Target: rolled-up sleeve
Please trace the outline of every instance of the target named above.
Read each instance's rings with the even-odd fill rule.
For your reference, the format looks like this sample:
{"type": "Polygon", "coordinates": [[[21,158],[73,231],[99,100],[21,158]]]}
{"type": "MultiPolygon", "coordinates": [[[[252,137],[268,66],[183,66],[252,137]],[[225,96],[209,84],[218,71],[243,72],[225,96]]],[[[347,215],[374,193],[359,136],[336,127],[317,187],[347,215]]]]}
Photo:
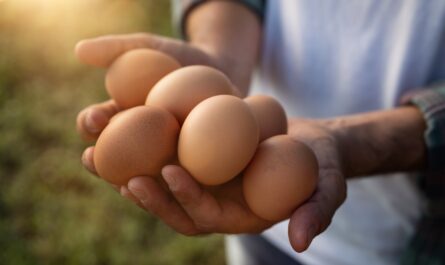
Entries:
{"type": "Polygon", "coordinates": [[[430,199],[445,198],[445,83],[441,83],[429,89],[415,91],[404,98],[402,103],[407,104],[412,104],[418,107],[423,114],[427,127],[425,134],[425,141],[427,149],[427,166],[420,184],[422,188],[430,199]]]}

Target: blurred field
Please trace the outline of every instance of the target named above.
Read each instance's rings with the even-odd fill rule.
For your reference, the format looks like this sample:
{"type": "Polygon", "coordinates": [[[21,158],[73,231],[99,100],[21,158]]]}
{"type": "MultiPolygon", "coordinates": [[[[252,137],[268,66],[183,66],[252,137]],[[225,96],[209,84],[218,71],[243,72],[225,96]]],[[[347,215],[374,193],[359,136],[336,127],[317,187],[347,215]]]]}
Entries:
{"type": "Polygon", "coordinates": [[[80,155],[86,145],[80,141],[75,131],[75,118],[78,111],[89,104],[106,99],[103,83],[104,71],[80,65],[73,56],[72,50],[78,40],[103,34],[148,31],[166,35],[172,35],[169,0],[0,0],[0,264],[210,264],[214,265],[223,264],[223,245],[221,236],[190,238],[181,236],[121,197],[111,188],[89,174],[80,165],[80,155]]]}

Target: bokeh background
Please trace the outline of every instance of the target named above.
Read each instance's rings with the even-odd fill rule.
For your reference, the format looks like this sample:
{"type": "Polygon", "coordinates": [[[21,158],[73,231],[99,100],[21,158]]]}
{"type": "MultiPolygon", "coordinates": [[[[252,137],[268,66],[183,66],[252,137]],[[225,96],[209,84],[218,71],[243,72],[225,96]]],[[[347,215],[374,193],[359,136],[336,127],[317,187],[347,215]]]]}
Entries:
{"type": "Polygon", "coordinates": [[[184,237],[171,230],[159,221],[123,198],[101,180],[94,177],[81,167],[80,158],[82,151],[87,145],[81,141],[75,131],[75,116],[84,106],[107,99],[103,82],[104,70],[81,65],[73,56],[73,47],[78,40],[105,34],[145,31],[172,36],[171,9],[169,0],[0,0],[0,264],[161,264],[224,264],[224,254],[222,237],[217,235],[195,238],[184,237]]]}

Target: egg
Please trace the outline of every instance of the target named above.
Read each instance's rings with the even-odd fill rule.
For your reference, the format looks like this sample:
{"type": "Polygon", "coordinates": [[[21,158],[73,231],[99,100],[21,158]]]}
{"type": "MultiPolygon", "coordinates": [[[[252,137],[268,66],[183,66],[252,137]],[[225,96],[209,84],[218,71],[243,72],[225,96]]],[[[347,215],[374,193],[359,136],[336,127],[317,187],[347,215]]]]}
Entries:
{"type": "Polygon", "coordinates": [[[181,68],[169,74],[162,79],[153,87],[148,96],[146,101],[146,105],[151,105],[163,107],[176,117],[181,125],[189,113],[198,103],[212,96],[226,94],[239,96],[240,94],[227,77],[221,72],[211,67],[198,65],[181,68]]]}
{"type": "Polygon", "coordinates": [[[105,80],[107,92],[116,102],[122,108],[128,108],[140,105],[144,105],[147,96],[152,87],[162,78],[171,72],[181,67],[177,61],[171,57],[158,51],[147,49],[136,49],[127,52],[117,58],[110,67],[107,72],[105,80]]]}
{"type": "Polygon", "coordinates": [[[276,222],[288,218],[295,209],[310,197],[316,188],[318,177],[318,165],[317,160],[312,150],[302,143],[293,139],[287,135],[278,135],[265,140],[259,146],[251,162],[243,173],[243,192],[247,203],[252,212],[263,219],[276,222]]]}
{"type": "Polygon", "coordinates": [[[244,100],[249,106],[254,114],[257,121],[259,125],[260,131],[260,141],[262,141],[273,136],[287,133],[287,120],[285,112],[283,108],[279,102],[272,97],[264,95],[255,95],[245,98],[244,100]]]}
{"type": "Polygon", "coordinates": [[[180,164],[199,182],[206,185],[217,185],[228,181],[241,172],[249,162],[254,154],[258,144],[259,134],[259,129],[257,123],[253,114],[245,102],[241,99],[237,97],[229,95],[219,95],[207,99],[198,104],[190,113],[185,120],[180,132],[178,146],[178,156],[180,164]]]}
{"type": "Polygon", "coordinates": [[[158,176],[163,166],[175,159],[177,147],[177,141],[179,133],[179,125],[175,118],[167,111],[158,107],[150,106],[139,106],[124,111],[114,118],[103,131],[99,137],[96,144],[94,154],[94,163],[99,176],[113,184],[120,185],[126,185],[130,178],[136,176],[158,176]]]}

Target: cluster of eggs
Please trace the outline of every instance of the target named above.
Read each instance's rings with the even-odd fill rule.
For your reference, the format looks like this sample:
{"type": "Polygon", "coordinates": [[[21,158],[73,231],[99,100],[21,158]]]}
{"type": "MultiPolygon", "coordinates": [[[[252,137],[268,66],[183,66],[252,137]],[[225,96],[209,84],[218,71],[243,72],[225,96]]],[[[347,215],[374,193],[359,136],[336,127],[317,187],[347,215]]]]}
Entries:
{"type": "Polygon", "coordinates": [[[117,185],[126,185],[131,177],[144,175],[159,176],[162,167],[168,164],[179,164],[189,172],[197,181],[204,185],[220,185],[236,177],[242,177],[245,200],[252,211],[259,216],[267,220],[276,221],[286,218],[294,209],[311,195],[315,188],[318,174],[316,158],[310,149],[303,144],[287,136],[287,121],[285,113],[280,104],[271,97],[259,95],[242,99],[239,92],[225,75],[216,69],[205,66],[191,66],[183,67],[174,59],[167,55],[157,51],[146,49],[140,49],[127,52],[115,60],[106,74],[106,87],[109,94],[123,110],[114,117],[100,135],[95,146],[94,160],[97,172],[104,180],[117,185]]]}

